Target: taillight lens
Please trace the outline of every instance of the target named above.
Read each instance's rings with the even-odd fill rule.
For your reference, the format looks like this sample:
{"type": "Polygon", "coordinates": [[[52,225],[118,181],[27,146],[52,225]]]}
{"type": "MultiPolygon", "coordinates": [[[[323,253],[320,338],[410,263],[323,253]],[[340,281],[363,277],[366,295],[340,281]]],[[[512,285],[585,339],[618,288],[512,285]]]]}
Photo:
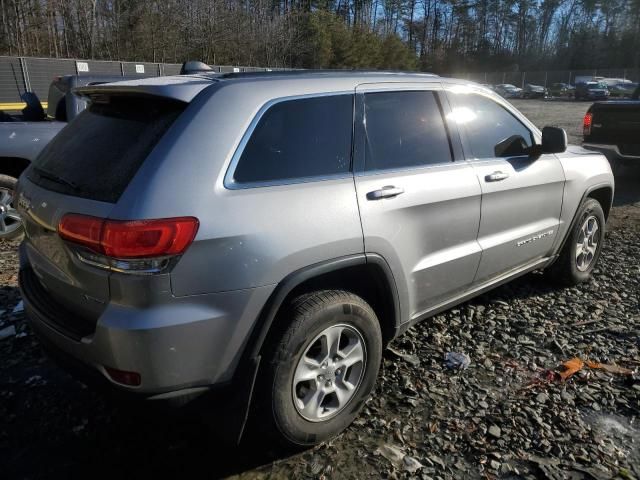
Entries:
{"type": "Polygon", "coordinates": [[[591,134],[591,130],[593,114],[589,112],[585,114],[583,121],[583,134],[584,136],[588,136],[591,134]]]}
{"type": "Polygon", "coordinates": [[[139,258],[165,256],[182,254],[193,241],[199,225],[198,220],[192,217],[175,218],[145,221],[105,221],[101,242],[105,254],[110,257],[119,258],[139,258]]]}
{"type": "Polygon", "coordinates": [[[105,370],[111,379],[117,383],[129,386],[139,386],[141,383],[141,375],[136,372],[125,371],[112,368],[104,366],[105,370]]]}
{"type": "Polygon", "coordinates": [[[67,214],[60,220],[58,228],[59,235],[67,241],[81,245],[99,254],[118,259],[135,259],[172,256],[182,254],[195,238],[199,225],[198,219],[191,217],[184,217],[150,220],[131,221],[111,220],[76,214],[67,214]]]}
{"type": "Polygon", "coordinates": [[[59,234],[62,238],[71,242],[83,245],[97,252],[101,252],[100,244],[104,223],[104,219],[82,215],[68,214],[61,219],[58,226],[58,230],[59,234]]]}

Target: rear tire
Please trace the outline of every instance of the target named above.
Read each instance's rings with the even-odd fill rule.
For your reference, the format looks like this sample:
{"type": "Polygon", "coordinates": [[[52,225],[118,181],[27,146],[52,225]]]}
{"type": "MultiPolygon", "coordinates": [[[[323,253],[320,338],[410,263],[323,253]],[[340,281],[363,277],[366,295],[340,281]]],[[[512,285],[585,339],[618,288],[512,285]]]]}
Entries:
{"type": "Polygon", "coordinates": [[[555,282],[564,286],[573,286],[586,281],[590,279],[593,270],[598,261],[604,241],[605,229],[605,222],[604,213],[599,202],[592,198],[586,198],[580,208],[576,223],[572,226],[562,250],[557,260],[545,273],[555,282]]]}
{"type": "Polygon", "coordinates": [[[17,179],[7,175],[0,174],[0,240],[17,240],[23,233],[23,229],[22,222],[15,208],[17,201],[15,197],[15,193],[17,184],[17,179]]]}
{"type": "Polygon", "coordinates": [[[382,356],[382,338],[379,322],[373,309],[361,298],[349,292],[337,290],[324,290],[301,296],[293,300],[283,313],[286,317],[284,325],[273,337],[264,357],[265,363],[258,376],[256,395],[256,419],[260,422],[262,432],[286,448],[301,448],[315,445],[334,437],[350,425],[357,415],[374,387],[382,356]]]}

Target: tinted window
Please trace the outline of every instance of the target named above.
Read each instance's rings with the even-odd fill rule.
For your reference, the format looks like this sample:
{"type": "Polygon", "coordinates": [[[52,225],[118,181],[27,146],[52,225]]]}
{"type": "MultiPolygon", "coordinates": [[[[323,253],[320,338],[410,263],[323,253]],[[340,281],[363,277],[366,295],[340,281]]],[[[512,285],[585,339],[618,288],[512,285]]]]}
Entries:
{"type": "Polygon", "coordinates": [[[107,202],[116,202],[154,146],[185,107],[186,103],[168,100],[129,97],[125,98],[111,98],[109,103],[92,105],[79,115],[54,138],[37,158],[29,174],[31,180],[48,189],[71,195],[107,202]]]}
{"type": "Polygon", "coordinates": [[[334,95],[284,101],[277,103],[268,109],[260,119],[242,153],[234,173],[234,181],[242,183],[265,182],[299,178],[323,176],[348,172],[350,168],[353,100],[352,95],[334,95]]]}
{"type": "Polygon", "coordinates": [[[365,103],[366,136],[367,144],[365,166],[366,170],[380,170],[421,166],[452,161],[449,140],[438,103],[433,92],[421,92],[389,92],[365,94],[365,103]]]}
{"type": "Polygon", "coordinates": [[[455,122],[466,130],[472,156],[478,158],[486,158],[516,156],[524,154],[524,150],[532,145],[532,134],[521,122],[498,103],[485,96],[474,94],[456,94],[456,106],[451,114],[455,122]]]}

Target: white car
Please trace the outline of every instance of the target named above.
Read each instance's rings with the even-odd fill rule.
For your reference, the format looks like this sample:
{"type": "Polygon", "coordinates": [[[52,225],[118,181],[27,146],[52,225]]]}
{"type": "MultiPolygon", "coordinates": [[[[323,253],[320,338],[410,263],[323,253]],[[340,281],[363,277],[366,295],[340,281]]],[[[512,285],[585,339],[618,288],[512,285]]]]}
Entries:
{"type": "Polygon", "coordinates": [[[501,85],[496,85],[495,90],[500,95],[505,98],[519,98],[521,95],[522,89],[511,84],[499,84],[501,85]]]}

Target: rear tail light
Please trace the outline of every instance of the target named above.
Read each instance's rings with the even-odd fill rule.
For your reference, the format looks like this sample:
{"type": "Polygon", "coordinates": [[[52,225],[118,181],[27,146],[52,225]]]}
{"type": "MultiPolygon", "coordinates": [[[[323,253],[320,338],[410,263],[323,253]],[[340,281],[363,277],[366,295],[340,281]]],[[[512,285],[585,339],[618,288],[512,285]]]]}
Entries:
{"type": "Polygon", "coordinates": [[[583,134],[585,137],[590,135],[591,134],[591,130],[593,114],[589,112],[585,114],[583,121],[583,134]]]}
{"type": "Polygon", "coordinates": [[[193,241],[199,226],[199,220],[193,217],[184,217],[150,220],[121,221],[105,219],[76,214],[67,214],[59,221],[58,230],[60,237],[69,242],[85,247],[79,254],[81,259],[95,265],[116,270],[151,273],[167,265],[170,258],[182,254],[193,241]]]}
{"type": "Polygon", "coordinates": [[[125,385],[130,386],[139,386],[141,383],[141,377],[139,373],[120,370],[104,366],[105,370],[109,376],[114,382],[125,385]]]}

